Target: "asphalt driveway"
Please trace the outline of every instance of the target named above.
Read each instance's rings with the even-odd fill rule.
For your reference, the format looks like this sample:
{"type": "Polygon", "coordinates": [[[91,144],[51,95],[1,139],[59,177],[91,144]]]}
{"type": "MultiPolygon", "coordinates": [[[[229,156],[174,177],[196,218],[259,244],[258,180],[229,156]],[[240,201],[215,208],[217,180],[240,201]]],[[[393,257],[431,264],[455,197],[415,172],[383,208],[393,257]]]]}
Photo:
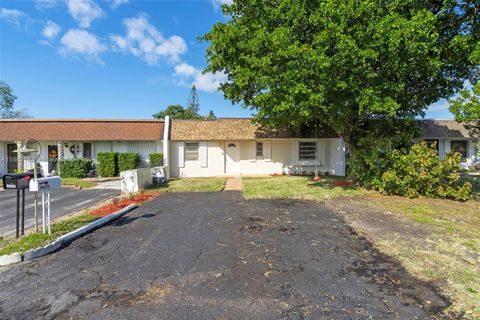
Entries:
{"type": "Polygon", "coordinates": [[[217,193],[165,193],[114,223],[73,242],[70,246],[54,254],[26,263],[0,270],[0,318],[13,319],[216,319],[424,319],[448,305],[429,285],[411,277],[396,263],[380,255],[368,242],[351,231],[339,216],[322,206],[309,202],[282,200],[264,200],[244,201],[239,191],[217,193]]]}
{"type": "MultiPolygon", "coordinates": [[[[106,189],[98,190],[91,189],[87,190],[79,190],[70,188],[51,189],[51,213],[52,219],[80,210],[90,205],[111,197],[120,193],[118,190],[110,190],[106,189]]],[[[0,192],[0,236],[6,236],[15,234],[16,222],[16,190],[4,190],[0,192]]],[[[25,192],[25,230],[34,227],[34,193],[27,190],[25,192]]],[[[39,194],[39,205],[38,209],[39,219],[39,223],[41,223],[41,197],[39,194]]]]}

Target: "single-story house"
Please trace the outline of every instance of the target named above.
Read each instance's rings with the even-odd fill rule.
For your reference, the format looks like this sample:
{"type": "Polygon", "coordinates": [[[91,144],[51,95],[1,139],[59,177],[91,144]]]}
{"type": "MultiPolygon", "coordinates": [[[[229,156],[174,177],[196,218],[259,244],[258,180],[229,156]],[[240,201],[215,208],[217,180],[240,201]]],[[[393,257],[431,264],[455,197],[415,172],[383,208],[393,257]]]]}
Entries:
{"type": "MultiPolygon", "coordinates": [[[[57,170],[57,160],[85,157],[95,160],[98,152],[114,151],[139,153],[143,164],[147,166],[149,153],[163,152],[167,175],[171,177],[201,177],[235,175],[296,174],[310,174],[316,171],[322,174],[345,175],[346,161],[346,147],[342,140],[332,131],[325,128],[307,128],[296,130],[267,129],[258,125],[248,118],[222,118],[214,120],[172,120],[168,117],[164,120],[45,120],[39,119],[17,120],[0,120],[0,176],[7,172],[33,169],[32,157],[25,159],[13,152],[29,138],[38,139],[42,148],[39,160],[43,173],[51,174],[57,170]]],[[[452,120],[420,120],[419,125],[422,130],[422,135],[417,141],[424,140],[435,144],[441,158],[454,149],[463,155],[462,165],[466,167],[474,161],[476,155],[475,144],[478,140],[478,134],[474,134],[466,125],[452,120]]]]}
{"type": "Polygon", "coordinates": [[[479,139],[478,132],[475,132],[475,129],[470,128],[465,123],[461,123],[454,120],[442,120],[429,119],[419,121],[419,125],[421,129],[421,137],[418,141],[425,141],[434,145],[438,152],[440,158],[444,159],[446,154],[452,151],[457,151],[462,154],[462,167],[466,168],[472,164],[476,159],[477,153],[475,144],[478,143],[479,139]]]}
{"type": "MultiPolygon", "coordinates": [[[[33,169],[32,156],[24,158],[13,151],[24,145],[26,139],[33,138],[40,142],[41,150],[39,161],[43,174],[57,171],[57,161],[64,159],[85,158],[95,159],[98,152],[106,152],[110,151],[121,152],[135,152],[140,154],[141,161],[145,163],[150,153],[163,151],[164,120],[94,120],[88,119],[82,120],[78,119],[58,120],[30,119],[16,120],[0,120],[0,176],[8,172],[33,169]]],[[[36,147],[33,143],[30,147],[36,147]]]]}
{"type": "Polygon", "coordinates": [[[332,130],[316,130],[312,129],[303,131],[275,130],[264,129],[247,118],[222,118],[215,120],[173,120],[171,124],[169,169],[171,177],[197,177],[231,175],[250,175],[308,173],[317,171],[334,175],[345,175],[345,147],[341,139],[332,130]]]}

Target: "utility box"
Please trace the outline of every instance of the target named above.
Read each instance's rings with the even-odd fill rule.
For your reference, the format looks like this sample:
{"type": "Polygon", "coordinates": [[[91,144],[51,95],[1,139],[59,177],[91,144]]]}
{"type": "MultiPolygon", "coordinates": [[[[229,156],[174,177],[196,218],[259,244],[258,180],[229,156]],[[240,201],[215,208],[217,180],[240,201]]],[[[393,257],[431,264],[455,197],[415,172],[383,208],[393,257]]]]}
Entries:
{"type": "Polygon", "coordinates": [[[56,189],[61,187],[61,178],[58,176],[50,176],[52,177],[47,177],[35,179],[30,180],[30,191],[40,191],[47,190],[56,189]]]}
{"type": "Polygon", "coordinates": [[[19,174],[9,173],[3,176],[3,188],[6,189],[28,189],[30,181],[33,179],[33,173],[23,173],[19,174]]]}

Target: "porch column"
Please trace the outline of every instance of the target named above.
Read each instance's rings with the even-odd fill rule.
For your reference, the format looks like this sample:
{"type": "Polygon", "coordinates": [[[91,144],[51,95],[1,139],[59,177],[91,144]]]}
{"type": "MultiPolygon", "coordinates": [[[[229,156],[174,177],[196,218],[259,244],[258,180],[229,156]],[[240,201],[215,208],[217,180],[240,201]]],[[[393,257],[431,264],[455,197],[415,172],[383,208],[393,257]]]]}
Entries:
{"type": "MultiPolygon", "coordinates": [[[[24,170],[24,156],[20,153],[16,153],[17,161],[17,169],[19,172],[23,172],[24,170]]],[[[16,141],[17,149],[18,150],[23,146],[23,142],[21,141],[16,141]]]]}
{"type": "Polygon", "coordinates": [[[64,160],[64,150],[63,141],[56,141],[58,151],[57,164],[57,174],[60,175],[60,166],[59,162],[63,160],[64,160]]]}
{"type": "Polygon", "coordinates": [[[58,141],[55,143],[57,143],[58,155],[58,159],[56,160],[60,161],[64,160],[64,150],[63,141],[58,141]]]}

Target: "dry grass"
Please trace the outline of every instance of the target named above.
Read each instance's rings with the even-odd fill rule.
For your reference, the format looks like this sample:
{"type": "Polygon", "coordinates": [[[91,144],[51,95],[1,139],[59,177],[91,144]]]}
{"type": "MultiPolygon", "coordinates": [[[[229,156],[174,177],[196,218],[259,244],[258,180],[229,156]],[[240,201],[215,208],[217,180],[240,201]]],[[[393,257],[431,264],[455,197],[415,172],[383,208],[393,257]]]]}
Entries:
{"type": "Polygon", "coordinates": [[[420,198],[412,199],[398,197],[387,197],[376,195],[363,199],[370,206],[374,206],[389,212],[393,212],[407,218],[409,222],[422,228],[422,235],[411,235],[407,238],[398,234],[398,224],[395,232],[381,236],[375,235],[372,240],[377,244],[380,250],[398,259],[409,272],[425,280],[439,284],[452,301],[450,310],[460,314],[464,313],[464,318],[475,319],[480,319],[480,203],[472,200],[464,203],[447,200],[420,198]]]}

